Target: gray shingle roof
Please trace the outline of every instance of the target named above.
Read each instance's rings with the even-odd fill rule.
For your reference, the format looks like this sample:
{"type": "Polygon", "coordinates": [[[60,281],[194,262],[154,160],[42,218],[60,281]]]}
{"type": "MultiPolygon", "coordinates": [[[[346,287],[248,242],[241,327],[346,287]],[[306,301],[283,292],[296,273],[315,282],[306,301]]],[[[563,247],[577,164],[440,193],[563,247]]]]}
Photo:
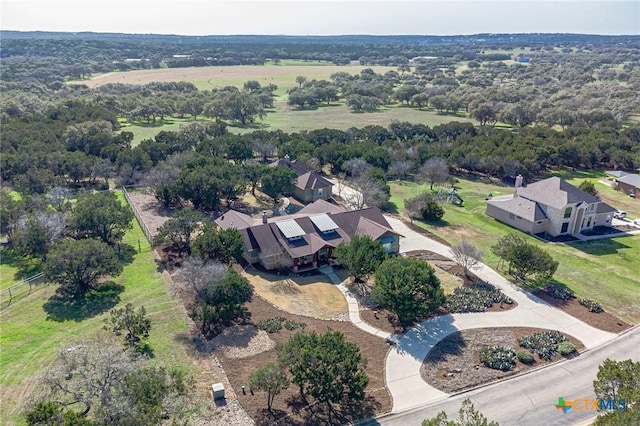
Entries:
{"type": "Polygon", "coordinates": [[[615,171],[605,171],[605,174],[618,178],[630,174],[628,173],[623,171],[617,170],[613,170],[615,171]]]}
{"type": "Polygon", "coordinates": [[[587,193],[557,177],[552,177],[547,179],[530,184],[525,187],[518,188],[518,196],[558,209],[564,208],[567,204],[574,204],[582,201],[590,204],[600,202],[598,198],[587,193]]]}
{"type": "Polygon", "coordinates": [[[493,200],[488,200],[487,203],[495,206],[503,210],[516,215],[521,218],[531,222],[535,222],[548,219],[544,212],[536,202],[520,197],[499,200],[501,199],[493,200]]]}
{"type": "Polygon", "coordinates": [[[640,175],[632,174],[627,174],[617,179],[618,181],[635,187],[636,188],[640,189],[640,175]]]}
{"type": "Polygon", "coordinates": [[[321,176],[315,172],[311,171],[300,175],[297,179],[295,186],[300,189],[304,190],[333,187],[333,184],[326,179],[321,176]]]}

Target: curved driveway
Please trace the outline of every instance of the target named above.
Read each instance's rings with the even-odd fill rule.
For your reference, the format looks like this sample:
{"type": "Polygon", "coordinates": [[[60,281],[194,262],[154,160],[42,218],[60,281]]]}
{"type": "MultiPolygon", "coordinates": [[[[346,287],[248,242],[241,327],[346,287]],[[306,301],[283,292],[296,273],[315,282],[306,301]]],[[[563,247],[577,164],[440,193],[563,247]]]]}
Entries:
{"type": "MultiPolygon", "coordinates": [[[[421,405],[447,398],[448,394],[434,388],[421,379],[420,367],[427,354],[439,340],[458,330],[491,327],[513,327],[517,326],[555,329],[573,336],[582,341],[587,349],[592,348],[614,338],[615,334],[596,329],[552,306],[532,295],[521,290],[486,265],[481,265],[473,272],[480,278],[499,288],[518,303],[517,307],[505,312],[474,313],[446,315],[427,320],[416,326],[403,335],[391,337],[397,342],[386,358],[386,381],[393,398],[392,412],[399,412],[421,405]]],[[[393,229],[405,236],[400,243],[401,251],[428,250],[450,258],[451,254],[448,247],[413,231],[397,218],[386,216],[393,229]]]]}

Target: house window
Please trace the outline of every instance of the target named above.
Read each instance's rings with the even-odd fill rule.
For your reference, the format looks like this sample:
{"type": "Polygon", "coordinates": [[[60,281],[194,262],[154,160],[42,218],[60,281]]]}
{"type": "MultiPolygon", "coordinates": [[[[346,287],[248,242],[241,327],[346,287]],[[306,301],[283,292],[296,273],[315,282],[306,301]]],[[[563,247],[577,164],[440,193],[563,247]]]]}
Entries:
{"type": "Polygon", "coordinates": [[[569,224],[570,223],[566,222],[562,224],[561,233],[567,233],[569,224]]]}
{"type": "Polygon", "coordinates": [[[324,189],[320,188],[318,190],[318,196],[323,196],[323,190],[324,189]]]}
{"type": "Polygon", "coordinates": [[[565,219],[571,217],[572,212],[572,208],[571,207],[567,207],[564,212],[564,217],[565,219]]]}
{"type": "Polygon", "coordinates": [[[510,220],[514,220],[515,219],[515,215],[513,214],[509,214],[509,218],[510,220]]]}
{"type": "Polygon", "coordinates": [[[595,208],[595,204],[591,204],[589,207],[589,211],[593,211],[595,208]]]}

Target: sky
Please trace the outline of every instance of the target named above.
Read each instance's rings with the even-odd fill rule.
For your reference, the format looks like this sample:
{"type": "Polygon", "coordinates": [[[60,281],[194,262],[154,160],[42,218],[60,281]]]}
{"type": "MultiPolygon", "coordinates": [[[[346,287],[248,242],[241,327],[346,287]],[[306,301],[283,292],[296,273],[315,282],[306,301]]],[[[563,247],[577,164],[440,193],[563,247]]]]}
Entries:
{"type": "Polygon", "coordinates": [[[640,0],[618,0],[608,1],[586,0],[419,0],[399,1],[353,0],[349,1],[327,0],[291,0],[285,1],[263,0],[42,0],[0,0],[0,26],[1,30],[78,32],[82,31],[145,34],[212,35],[252,34],[317,35],[369,34],[386,35],[401,34],[446,35],[490,33],[569,33],[619,35],[640,35],[640,0]]]}

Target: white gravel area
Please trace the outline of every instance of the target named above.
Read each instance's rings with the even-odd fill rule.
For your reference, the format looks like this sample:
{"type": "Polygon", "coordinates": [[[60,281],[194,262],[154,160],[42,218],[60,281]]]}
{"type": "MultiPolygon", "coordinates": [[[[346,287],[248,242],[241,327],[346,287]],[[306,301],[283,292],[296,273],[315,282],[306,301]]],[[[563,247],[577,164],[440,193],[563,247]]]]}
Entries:
{"type": "Polygon", "coordinates": [[[254,325],[242,325],[227,328],[220,334],[211,341],[214,350],[222,353],[226,358],[239,359],[250,357],[269,350],[275,347],[275,343],[268,335],[265,331],[256,329],[254,325]]]}

